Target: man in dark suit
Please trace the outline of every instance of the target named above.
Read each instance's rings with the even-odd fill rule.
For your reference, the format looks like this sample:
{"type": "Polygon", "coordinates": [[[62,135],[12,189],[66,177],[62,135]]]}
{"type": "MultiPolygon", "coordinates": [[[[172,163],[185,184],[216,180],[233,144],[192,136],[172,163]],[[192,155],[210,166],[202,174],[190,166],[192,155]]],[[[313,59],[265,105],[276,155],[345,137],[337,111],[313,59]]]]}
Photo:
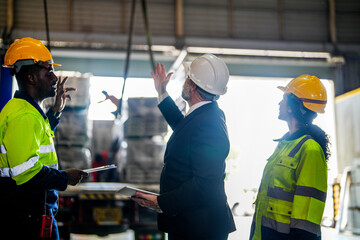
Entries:
{"type": "Polygon", "coordinates": [[[187,76],[183,87],[182,96],[191,107],[184,117],[166,91],[166,87],[172,74],[167,75],[163,64],[157,64],[155,71],[152,75],[159,98],[160,103],[158,107],[173,130],[173,134],[168,142],[164,159],[164,165],[160,180],[160,195],[156,196],[137,192],[133,200],[137,202],[142,206],[158,210],[158,226],[160,230],[167,232],[170,240],[224,240],[228,238],[228,234],[235,230],[233,218],[227,202],[227,198],[224,190],[225,160],[229,152],[229,143],[224,114],[216,102],[219,96],[226,93],[226,86],[229,76],[227,66],[222,60],[211,54],[206,54],[195,59],[187,70],[187,76]]]}

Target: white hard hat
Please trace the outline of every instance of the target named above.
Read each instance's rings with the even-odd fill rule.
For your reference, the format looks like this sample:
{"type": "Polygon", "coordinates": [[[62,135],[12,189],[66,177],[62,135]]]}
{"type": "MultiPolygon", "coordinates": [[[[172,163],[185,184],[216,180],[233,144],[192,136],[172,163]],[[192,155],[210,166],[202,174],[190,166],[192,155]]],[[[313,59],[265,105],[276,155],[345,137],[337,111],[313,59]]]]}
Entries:
{"type": "Polygon", "coordinates": [[[222,95],[226,93],[227,89],[226,85],[227,85],[229,78],[229,72],[227,67],[224,61],[214,55],[210,54],[206,54],[196,58],[189,67],[185,62],[184,65],[186,72],[186,76],[190,78],[194,83],[202,89],[209,93],[216,95],[222,95]]]}

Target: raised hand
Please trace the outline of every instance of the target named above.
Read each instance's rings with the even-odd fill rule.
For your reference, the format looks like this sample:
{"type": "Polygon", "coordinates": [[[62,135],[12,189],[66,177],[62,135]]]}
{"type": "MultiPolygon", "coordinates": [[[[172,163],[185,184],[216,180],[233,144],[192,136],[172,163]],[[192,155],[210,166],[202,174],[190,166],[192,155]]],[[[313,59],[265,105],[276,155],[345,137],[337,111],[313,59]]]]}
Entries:
{"type": "Polygon", "coordinates": [[[55,103],[52,109],[53,109],[54,112],[61,112],[65,107],[66,103],[66,99],[67,99],[71,100],[71,96],[68,94],[67,93],[71,91],[76,91],[76,89],[74,88],[65,88],[65,84],[68,79],[68,77],[66,77],[62,80],[60,76],[57,83],[56,95],[55,99],[55,103]]]}
{"type": "Polygon", "coordinates": [[[152,71],[151,74],[154,80],[155,88],[159,95],[164,94],[162,93],[166,92],[166,87],[173,73],[172,72],[166,75],[166,71],[164,65],[160,63],[158,63],[155,68],[155,75],[152,71]]]}

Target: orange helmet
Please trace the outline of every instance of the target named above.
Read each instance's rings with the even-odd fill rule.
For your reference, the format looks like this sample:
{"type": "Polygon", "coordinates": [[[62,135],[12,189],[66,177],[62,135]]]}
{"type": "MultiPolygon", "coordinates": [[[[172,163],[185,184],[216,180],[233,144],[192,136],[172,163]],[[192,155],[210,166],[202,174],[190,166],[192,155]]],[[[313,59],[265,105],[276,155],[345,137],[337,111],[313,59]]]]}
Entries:
{"type": "Polygon", "coordinates": [[[285,93],[291,93],[298,97],[303,103],[306,108],[312,111],[319,113],[323,113],[327,102],[327,95],[326,90],[324,86],[321,82],[320,79],[315,76],[305,75],[305,74],[293,79],[288,83],[286,87],[277,87],[285,93]]]}
{"type": "Polygon", "coordinates": [[[62,66],[59,64],[53,63],[52,55],[49,51],[43,44],[41,41],[28,37],[20,39],[11,44],[5,55],[4,62],[4,67],[14,67],[17,73],[20,70],[21,66],[28,65],[38,64],[46,66],[50,65],[55,66],[62,66]]]}

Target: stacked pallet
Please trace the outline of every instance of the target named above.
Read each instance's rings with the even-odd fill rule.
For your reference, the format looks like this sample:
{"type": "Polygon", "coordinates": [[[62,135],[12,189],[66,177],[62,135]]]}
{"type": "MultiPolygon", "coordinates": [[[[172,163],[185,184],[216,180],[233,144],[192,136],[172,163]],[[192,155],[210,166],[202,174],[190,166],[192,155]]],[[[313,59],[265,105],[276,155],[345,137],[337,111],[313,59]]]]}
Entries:
{"type": "Polygon", "coordinates": [[[158,102],[156,98],[130,98],[128,101],[128,119],[124,126],[125,141],[127,146],[125,150],[126,154],[126,163],[123,173],[124,181],[132,183],[158,183],[163,165],[163,160],[166,144],[163,137],[166,135],[168,129],[167,124],[157,106],[158,102]]]}
{"type": "MultiPolygon", "coordinates": [[[[92,122],[88,120],[88,109],[90,101],[89,95],[90,79],[91,75],[87,74],[83,74],[76,72],[60,72],[56,74],[60,76],[63,80],[65,76],[69,77],[66,83],[67,88],[71,87],[76,88],[76,91],[70,93],[72,99],[71,101],[67,101],[66,106],[61,115],[61,121],[55,131],[55,143],[60,169],[77,168],[82,169],[91,168],[91,155],[89,149],[91,145],[92,135],[92,122]]],[[[45,101],[45,105],[49,107],[54,104],[54,98],[45,101]]]]}

